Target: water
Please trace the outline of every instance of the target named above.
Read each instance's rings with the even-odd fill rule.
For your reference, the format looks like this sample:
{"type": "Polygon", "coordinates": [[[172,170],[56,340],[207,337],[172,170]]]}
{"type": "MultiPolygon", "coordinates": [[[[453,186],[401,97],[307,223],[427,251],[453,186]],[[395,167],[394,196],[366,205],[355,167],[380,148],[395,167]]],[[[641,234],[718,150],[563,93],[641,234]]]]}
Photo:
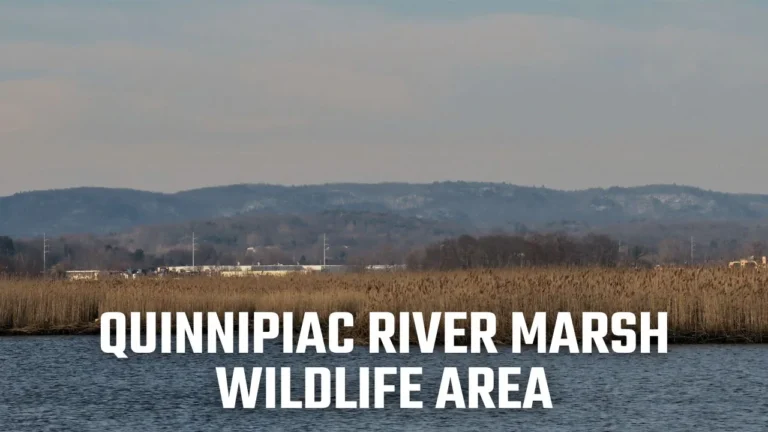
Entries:
{"type": "MultiPolygon", "coordinates": [[[[540,355],[533,351],[521,354],[473,355],[369,355],[364,348],[348,355],[283,355],[277,346],[270,347],[271,354],[254,355],[175,354],[134,355],[124,361],[100,352],[98,337],[44,337],[0,338],[0,431],[211,431],[280,430],[460,431],[645,431],[649,430],[678,431],[702,430],[763,431],[768,423],[768,346],[671,346],[669,354],[639,355],[540,355]],[[359,366],[422,366],[424,370],[418,399],[425,401],[425,410],[397,409],[399,398],[387,398],[388,408],[380,410],[311,410],[223,409],[215,373],[216,366],[291,366],[294,370],[294,400],[302,396],[304,366],[345,366],[355,377],[359,366]],[[434,410],[442,368],[449,366],[523,367],[523,375],[517,380],[524,391],[530,366],[544,366],[554,406],[550,411],[537,406],[531,410],[434,410]]],[[[357,395],[357,384],[349,383],[347,393],[357,395]]]]}

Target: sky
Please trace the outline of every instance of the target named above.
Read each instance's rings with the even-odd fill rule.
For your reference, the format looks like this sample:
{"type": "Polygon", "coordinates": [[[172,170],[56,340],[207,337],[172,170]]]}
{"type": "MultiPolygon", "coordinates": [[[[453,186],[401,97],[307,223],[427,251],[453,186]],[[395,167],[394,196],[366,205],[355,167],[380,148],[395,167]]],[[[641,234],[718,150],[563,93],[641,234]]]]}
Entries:
{"type": "Polygon", "coordinates": [[[731,192],[768,193],[768,68],[768,2],[688,0],[473,0],[379,0],[366,2],[350,0],[263,1],[99,0],[3,0],[0,4],[0,196],[23,191],[81,186],[125,187],[166,192],[233,183],[424,182],[448,180],[489,181],[567,189],[673,183],[731,192]]]}

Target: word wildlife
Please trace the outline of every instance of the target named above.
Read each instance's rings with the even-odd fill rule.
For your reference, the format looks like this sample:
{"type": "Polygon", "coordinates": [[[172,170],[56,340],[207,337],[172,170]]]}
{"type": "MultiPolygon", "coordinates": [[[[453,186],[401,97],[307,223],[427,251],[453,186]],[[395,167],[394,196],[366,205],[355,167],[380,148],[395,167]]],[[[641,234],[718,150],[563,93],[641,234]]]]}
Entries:
{"type": "MultiPolygon", "coordinates": [[[[243,408],[319,409],[332,407],[346,409],[384,408],[399,398],[399,408],[423,408],[424,403],[415,395],[421,392],[422,367],[358,367],[351,381],[357,390],[355,398],[347,394],[347,371],[345,367],[305,367],[303,376],[304,396],[297,398],[292,394],[292,372],[290,367],[251,367],[250,380],[245,368],[235,366],[230,375],[225,367],[216,367],[216,373],[223,408],[237,408],[238,395],[243,408]]],[[[340,327],[354,328],[354,316],[347,312],[332,313],[323,321],[316,312],[304,312],[298,333],[294,333],[294,316],[290,311],[280,315],[270,312],[238,313],[235,327],[235,313],[193,312],[191,323],[186,313],[161,312],[160,317],[160,353],[214,353],[264,354],[265,350],[297,355],[316,354],[350,354],[355,348],[351,338],[340,339],[340,327]]],[[[634,313],[618,312],[610,316],[597,312],[584,312],[581,316],[581,337],[577,337],[571,313],[557,313],[552,328],[545,312],[537,312],[529,319],[521,312],[512,312],[510,323],[503,327],[511,328],[511,353],[520,354],[524,346],[536,346],[539,354],[609,353],[624,354],[636,352],[639,344],[641,353],[652,353],[651,339],[656,338],[655,352],[667,353],[667,313],[659,312],[653,329],[651,313],[642,312],[639,321],[634,313]]],[[[493,339],[497,332],[496,315],[488,312],[434,312],[427,320],[421,312],[402,312],[397,315],[387,312],[371,312],[368,316],[369,353],[379,355],[410,353],[414,347],[419,353],[433,354],[437,345],[447,354],[499,354],[493,339]],[[416,336],[415,347],[411,337],[412,331],[416,336]]],[[[521,375],[520,367],[470,367],[460,372],[457,367],[445,367],[442,372],[435,408],[533,408],[536,402],[543,408],[553,408],[545,372],[542,367],[530,367],[522,401],[510,399],[510,393],[520,392],[520,384],[509,379],[521,375]]],[[[130,332],[130,351],[135,354],[148,354],[157,352],[157,313],[130,313],[130,330],[124,313],[108,312],[101,316],[101,351],[127,359],[127,337],[130,332]]]]}

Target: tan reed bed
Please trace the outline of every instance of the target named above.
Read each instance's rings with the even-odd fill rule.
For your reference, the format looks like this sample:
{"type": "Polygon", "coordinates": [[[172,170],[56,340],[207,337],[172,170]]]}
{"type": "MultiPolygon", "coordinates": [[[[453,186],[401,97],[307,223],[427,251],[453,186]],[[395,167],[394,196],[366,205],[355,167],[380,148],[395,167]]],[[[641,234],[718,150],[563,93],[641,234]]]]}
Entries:
{"type": "Polygon", "coordinates": [[[570,311],[576,319],[583,311],[668,312],[670,342],[768,342],[768,272],[708,268],[667,270],[585,269],[540,269],[414,273],[370,273],[335,275],[324,274],[250,278],[196,278],[86,281],[0,280],[0,334],[18,334],[93,333],[98,331],[96,320],[103,311],[208,312],[293,311],[298,315],[306,311],[317,311],[323,318],[335,311],[348,311],[356,314],[355,329],[346,335],[365,341],[367,334],[367,313],[371,311],[422,311],[489,311],[497,314],[499,342],[509,341],[508,321],[513,310],[532,314],[538,311],[548,312],[553,321],[555,312],[570,311]]]}

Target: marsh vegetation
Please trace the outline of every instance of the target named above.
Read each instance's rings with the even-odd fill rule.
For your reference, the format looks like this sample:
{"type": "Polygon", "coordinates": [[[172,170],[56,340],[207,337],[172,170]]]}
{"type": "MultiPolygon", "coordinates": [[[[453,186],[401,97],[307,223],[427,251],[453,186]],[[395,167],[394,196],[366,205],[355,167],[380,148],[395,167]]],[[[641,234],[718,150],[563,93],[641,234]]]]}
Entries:
{"type": "MultiPolygon", "coordinates": [[[[57,334],[92,333],[98,331],[97,318],[105,311],[130,312],[164,311],[175,312],[215,311],[219,312],[292,311],[297,316],[306,311],[317,311],[322,318],[336,311],[349,311],[356,315],[356,325],[350,336],[365,341],[368,311],[402,312],[487,311],[497,314],[500,329],[514,310],[531,314],[542,311],[554,317],[554,312],[571,312],[576,316],[585,311],[614,312],[668,312],[669,342],[767,342],[768,336],[768,272],[727,270],[719,268],[651,270],[578,268],[544,269],[531,268],[512,270],[481,270],[469,271],[291,275],[287,276],[230,279],[206,277],[86,281],[48,281],[40,279],[0,279],[0,332],[7,334],[57,334]]],[[[499,342],[508,342],[506,332],[498,332],[499,342]]]]}

